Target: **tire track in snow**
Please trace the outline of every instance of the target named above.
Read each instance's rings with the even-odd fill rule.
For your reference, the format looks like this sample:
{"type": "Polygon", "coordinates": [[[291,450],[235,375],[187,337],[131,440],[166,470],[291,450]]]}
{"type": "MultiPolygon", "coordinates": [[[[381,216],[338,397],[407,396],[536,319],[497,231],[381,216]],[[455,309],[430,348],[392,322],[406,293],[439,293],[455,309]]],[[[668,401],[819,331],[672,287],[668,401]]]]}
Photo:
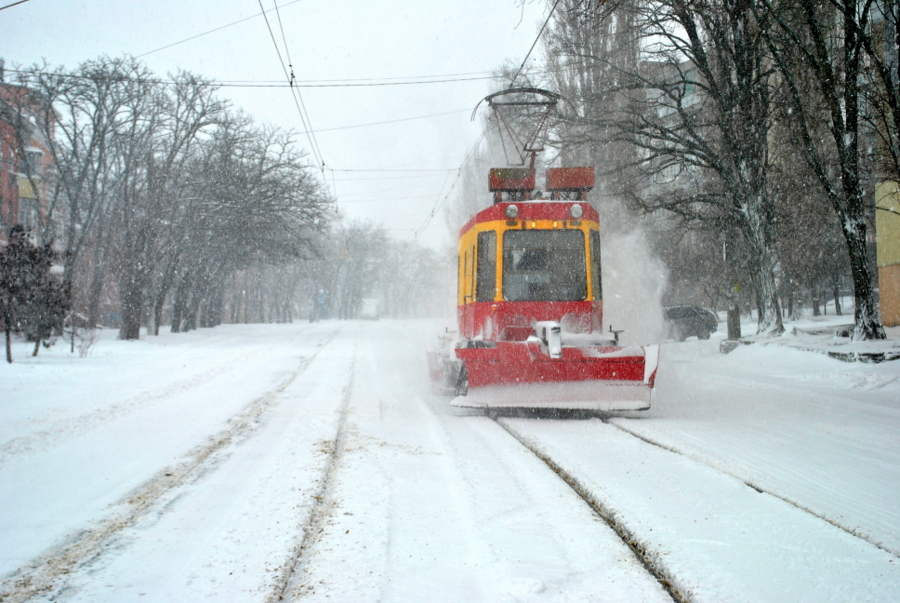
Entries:
{"type": "Polygon", "coordinates": [[[628,530],[618,518],[616,511],[599,500],[574,476],[557,463],[534,443],[511,427],[507,422],[499,420],[499,415],[493,414],[488,415],[503,429],[542,461],[568,485],[619,537],[631,550],[647,572],[651,574],[676,603],[688,603],[688,599],[680,593],[676,586],[676,581],[664,567],[659,566],[647,550],[643,548],[638,538],[628,530]]]}
{"type": "Polygon", "coordinates": [[[177,488],[194,482],[215,465],[216,454],[228,448],[239,439],[251,435],[262,422],[262,417],[277,400],[280,394],[303,373],[317,356],[343,329],[338,329],[319,345],[311,356],[303,359],[292,373],[272,390],[251,402],[229,419],[224,429],[210,437],[206,443],[194,449],[184,462],[163,469],[137,489],[122,502],[120,511],[75,534],[62,544],[41,555],[6,578],[0,586],[0,603],[19,603],[39,596],[50,599],[65,588],[65,577],[77,569],[99,558],[122,531],[133,526],[142,518],[155,511],[162,511],[177,488]]]}
{"type": "MultiPolygon", "coordinates": [[[[325,524],[334,505],[332,494],[334,474],[343,451],[346,438],[346,427],[350,401],[353,389],[357,358],[355,347],[348,381],[343,392],[340,409],[340,414],[334,440],[329,442],[329,459],[323,471],[319,490],[313,496],[314,502],[306,524],[302,527],[303,535],[294,549],[291,559],[283,565],[281,577],[276,581],[277,587],[264,599],[268,603],[293,600],[298,578],[309,560],[309,554],[324,532],[325,524]]],[[[304,594],[300,592],[296,598],[301,598],[304,594]]]]}
{"type": "Polygon", "coordinates": [[[104,423],[129,414],[146,406],[150,403],[200,386],[232,368],[234,361],[240,357],[239,353],[213,369],[184,378],[157,389],[142,392],[124,401],[107,406],[79,415],[58,420],[48,428],[23,436],[17,437],[0,444],[0,466],[22,455],[36,452],[46,448],[64,438],[86,432],[104,423]]]}

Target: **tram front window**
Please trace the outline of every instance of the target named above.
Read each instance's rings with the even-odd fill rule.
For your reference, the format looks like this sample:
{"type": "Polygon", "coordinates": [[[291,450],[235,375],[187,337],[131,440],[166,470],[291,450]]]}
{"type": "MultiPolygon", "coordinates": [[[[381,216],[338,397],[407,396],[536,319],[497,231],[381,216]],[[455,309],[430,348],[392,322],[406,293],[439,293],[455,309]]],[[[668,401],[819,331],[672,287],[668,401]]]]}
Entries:
{"type": "Polygon", "coordinates": [[[505,232],[503,238],[503,298],[508,301],[582,301],[587,296],[584,234],[578,230],[517,230],[505,232]]]}

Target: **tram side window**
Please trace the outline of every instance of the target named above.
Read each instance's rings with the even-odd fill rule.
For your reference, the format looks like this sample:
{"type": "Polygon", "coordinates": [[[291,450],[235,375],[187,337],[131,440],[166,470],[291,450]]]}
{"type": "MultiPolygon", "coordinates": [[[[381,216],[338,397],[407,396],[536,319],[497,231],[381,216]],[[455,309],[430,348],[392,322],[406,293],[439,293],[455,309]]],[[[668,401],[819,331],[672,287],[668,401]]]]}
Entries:
{"type": "Polygon", "coordinates": [[[464,303],[470,303],[473,297],[474,277],[474,270],[475,252],[474,245],[465,250],[463,256],[463,283],[464,303]]]}
{"type": "Polygon", "coordinates": [[[476,302],[494,301],[496,286],[496,231],[486,231],[478,234],[477,245],[477,265],[476,302]]]}
{"type": "Polygon", "coordinates": [[[593,298],[596,302],[602,300],[602,283],[600,233],[594,229],[590,234],[591,262],[591,271],[593,298]]]}
{"type": "Polygon", "coordinates": [[[503,251],[503,296],[506,301],[581,301],[587,297],[587,282],[584,234],[579,230],[522,230],[518,231],[508,231],[504,234],[503,251]]]}

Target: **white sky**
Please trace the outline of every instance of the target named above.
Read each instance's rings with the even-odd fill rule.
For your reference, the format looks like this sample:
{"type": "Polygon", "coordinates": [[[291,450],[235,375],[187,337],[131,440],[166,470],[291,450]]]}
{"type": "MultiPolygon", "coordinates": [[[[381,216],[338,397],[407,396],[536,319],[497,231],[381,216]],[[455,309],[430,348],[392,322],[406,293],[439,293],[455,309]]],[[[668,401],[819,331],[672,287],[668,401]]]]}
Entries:
{"type": "MultiPolygon", "coordinates": [[[[326,165],[335,170],[447,170],[431,172],[334,172],[328,186],[336,188],[339,208],[343,216],[381,222],[396,238],[411,238],[449,189],[465,156],[480,134],[480,125],[469,121],[472,108],[491,91],[489,79],[420,85],[320,88],[302,88],[301,92],[326,165]],[[440,113],[447,115],[360,128],[325,130],[440,113]]],[[[296,80],[380,79],[453,74],[484,76],[508,60],[520,64],[534,40],[548,9],[542,0],[527,0],[523,8],[517,0],[458,0],[451,2],[404,0],[381,2],[347,0],[277,0],[296,80]]],[[[282,68],[257,0],[134,1],[110,0],[34,0],[0,11],[0,53],[8,68],[44,60],[73,69],[78,63],[104,55],[138,55],[158,76],[183,69],[220,81],[285,81],[282,68]],[[256,14],[252,19],[156,52],[161,47],[256,14]]],[[[288,88],[223,88],[220,93],[260,122],[297,130],[304,149],[309,146],[288,88]]],[[[452,238],[440,214],[416,235],[420,241],[435,246],[452,238]]],[[[285,54],[275,11],[267,14],[284,58],[285,54]]],[[[529,58],[532,63],[542,53],[539,45],[529,58]]],[[[266,9],[274,8],[273,0],[261,0],[266,9]]],[[[14,0],[0,0],[1,7],[14,0]]]]}

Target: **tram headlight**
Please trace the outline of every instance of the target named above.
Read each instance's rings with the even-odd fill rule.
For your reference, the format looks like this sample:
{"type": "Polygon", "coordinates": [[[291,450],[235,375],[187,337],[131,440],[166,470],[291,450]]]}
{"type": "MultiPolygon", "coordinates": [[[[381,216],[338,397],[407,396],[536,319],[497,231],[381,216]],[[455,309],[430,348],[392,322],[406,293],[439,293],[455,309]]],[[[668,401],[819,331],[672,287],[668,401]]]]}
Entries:
{"type": "Polygon", "coordinates": [[[570,209],[570,215],[575,219],[580,219],[583,214],[583,207],[579,204],[574,204],[570,209]]]}
{"type": "Polygon", "coordinates": [[[505,214],[508,218],[513,219],[517,217],[518,213],[518,209],[516,205],[508,205],[505,210],[505,214]]]}

